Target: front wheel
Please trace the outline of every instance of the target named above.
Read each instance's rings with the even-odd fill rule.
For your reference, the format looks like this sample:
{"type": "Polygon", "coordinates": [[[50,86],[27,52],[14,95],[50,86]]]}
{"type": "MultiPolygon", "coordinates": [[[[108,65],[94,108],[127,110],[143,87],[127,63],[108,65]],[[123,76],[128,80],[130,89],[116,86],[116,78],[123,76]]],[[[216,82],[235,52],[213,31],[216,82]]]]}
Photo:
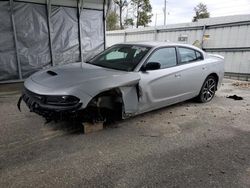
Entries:
{"type": "Polygon", "coordinates": [[[198,97],[198,100],[203,103],[205,103],[211,101],[215,95],[215,93],[217,85],[217,81],[214,76],[209,76],[205,81],[201,89],[200,93],[198,97]]]}

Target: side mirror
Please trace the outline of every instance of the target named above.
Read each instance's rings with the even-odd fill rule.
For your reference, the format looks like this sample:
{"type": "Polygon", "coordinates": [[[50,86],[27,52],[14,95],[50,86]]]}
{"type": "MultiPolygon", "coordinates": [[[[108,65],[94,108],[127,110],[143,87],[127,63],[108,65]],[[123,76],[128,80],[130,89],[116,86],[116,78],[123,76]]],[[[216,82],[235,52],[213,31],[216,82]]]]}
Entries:
{"type": "Polygon", "coordinates": [[[161,65],[160,63],[156,62],[149,62],[143,67],[142,71],[153,70],[155,70],[160,69],[161,65]]]}

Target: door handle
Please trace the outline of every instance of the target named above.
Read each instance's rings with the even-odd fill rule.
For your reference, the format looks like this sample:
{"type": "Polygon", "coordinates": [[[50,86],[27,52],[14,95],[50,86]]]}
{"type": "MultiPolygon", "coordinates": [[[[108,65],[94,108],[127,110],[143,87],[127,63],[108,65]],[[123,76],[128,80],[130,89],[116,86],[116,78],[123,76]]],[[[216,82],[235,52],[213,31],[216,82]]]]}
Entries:
{"type": "Polygon", "coordinates": [[[175,77],[179,78],[180,76],[181,78],[181,74],[175,74],[175,77]]]}

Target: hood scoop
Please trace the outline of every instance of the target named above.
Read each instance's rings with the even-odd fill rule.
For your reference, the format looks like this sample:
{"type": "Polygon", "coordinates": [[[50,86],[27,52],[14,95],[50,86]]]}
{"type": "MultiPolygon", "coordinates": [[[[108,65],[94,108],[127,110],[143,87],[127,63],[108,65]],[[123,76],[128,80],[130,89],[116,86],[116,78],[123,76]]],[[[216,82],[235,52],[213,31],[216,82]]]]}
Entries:
{"type": "Polygon", "coordinates": [[[57,73],[50,70],[46,72],[48,73],[48,74],[52,76],[56,76],[57,74],[57,73]]]}

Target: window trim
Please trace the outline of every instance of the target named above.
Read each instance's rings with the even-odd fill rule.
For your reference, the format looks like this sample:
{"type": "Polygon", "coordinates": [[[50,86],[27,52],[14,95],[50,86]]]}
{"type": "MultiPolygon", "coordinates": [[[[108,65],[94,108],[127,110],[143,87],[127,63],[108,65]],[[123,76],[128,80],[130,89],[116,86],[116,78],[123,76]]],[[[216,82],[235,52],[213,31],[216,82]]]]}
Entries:
{"type": "Polygon", "coordinates": [[[143,67],[147,64],[150,57],[158,50],[165,48],[173,48],[175,49],[176,61],[176,65],[171,66],[169,67],[161,68],[156,70],[152,70],[152,71],[163,70],[168,68],[172,68],[173,67],[178,66],[179,62],[178,54],[177,50],[177,46],[160,46],[162,47],[158,47],[152,50],[148,56],[145,60],[144,62],[141,66],[139,70],[140,71],[142,71],[143,67]]]}
{"type": "Polygon", "coordinates": [[[204,56],[203,53],[193,48],[184,46],[177,46],[177,50],[178,60],[178,65],[183,65],[196,62],[203,61],[204,60],[204,56]],[[179,50],[181,50],[178,48],[184,48],[189,49],[195,51],[196,60],[191,61],[183,63],[181,63],[181,55],[179,50]],[[203,59],[198,60],[197,57],[196,52],[200,53],[202,58],[203,59]]]}

